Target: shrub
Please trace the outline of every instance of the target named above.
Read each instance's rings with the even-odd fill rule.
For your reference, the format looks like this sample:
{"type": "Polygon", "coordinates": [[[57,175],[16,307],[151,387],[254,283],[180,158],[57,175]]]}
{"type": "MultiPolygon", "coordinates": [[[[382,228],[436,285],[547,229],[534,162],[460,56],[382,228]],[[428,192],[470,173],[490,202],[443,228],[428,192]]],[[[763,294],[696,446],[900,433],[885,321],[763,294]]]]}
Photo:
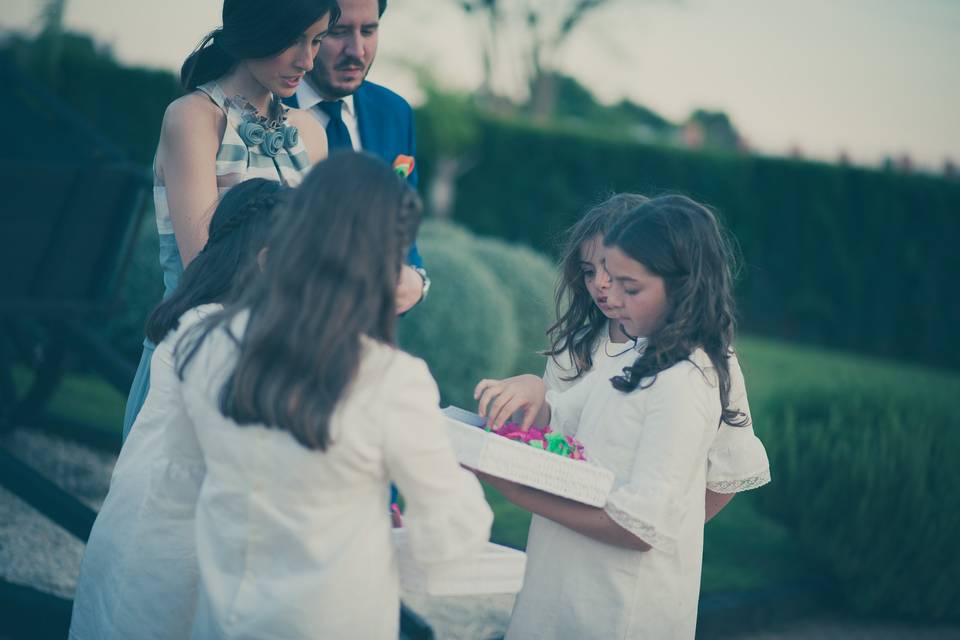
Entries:
{"type": "Polygon", "coordinates": [[[420,244],[432,281],[429,297],[400,321],[399,342],[404,349],[426,360],[440,388],[443,402],[466,407],[473,406],[472,392],[476,383],[483,377],[500,377],[511,374],[519,341],[518,328],[512,303],[504,304],[496,279],[471,251],[469,236],[435,234],[432,238],[429,231],[420,237],[420,244]]]}
{"type": "Polygon", "coordinates": [[[822,389],[800,396],[794,391],[771,402],[776,428],[763,432],[775,481],[758,496],[762,508],[788,524],[808,551],[833,569],[843,594],[853,608],[864,613],[897,614],[928,619],[960,619],[960,556],[956,552],[956,536],[960,526],[960,464],[960,420],[945,388],[848,385],[830,390],[822,389]]]}
{"type": "Polygon", "coordinates": [[[499,284],[499,296],[510,301],[513,307],[519,334],[519,344],[512,370],[512,374],[527,373],[542,375],[545,365],[545,358],[539,353],[548,346],[546,331],[555,319],[552,300],[557,271],[547,259],[529,249],[489,239],[477,239],[473,246],[473,252],[482,264],[492,272],[499,284]]]}
{"type": "Polygon", "coordinates": [[[498,240],[478,238],[464,228],[445,222],[430,220],[424,224],[419,236],[419,243],[432,280],[429,298],[401,321],[400,345],[426,360],[439,384],[444,401],[466,407],[473,405],[472,390],[481,378],[509,376],[524,372],[542,374],[545,359],[536,353],[546,346],[545,331],[554,318],[551,303],[555,272],[548,259],[528,249],[511,245],[498,240]]]}

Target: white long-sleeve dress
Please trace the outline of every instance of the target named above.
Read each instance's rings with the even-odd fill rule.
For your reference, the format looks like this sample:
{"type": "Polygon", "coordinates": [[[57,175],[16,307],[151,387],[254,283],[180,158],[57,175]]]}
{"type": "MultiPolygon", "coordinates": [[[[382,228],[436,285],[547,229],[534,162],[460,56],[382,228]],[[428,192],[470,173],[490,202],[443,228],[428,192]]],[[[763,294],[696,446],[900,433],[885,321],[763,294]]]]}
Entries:
{"type": "MultiPolygon", "coordinates": [[[[206,468],[196,512],[196,540],[201,582],[192,637],[249,639],[339,638],[396,639],[399,625],[399,585],[387,507],[391,480],[397,484],[406,501],[405,521],[412,553],[422,562],[446,561],[477,550],[488,540],[492,516],[477,479],[457,464],[438,408],[439,392],[424,362],[389,346],[364,338],[360,369],[330,421],[331,444],[325,452],[302,447],[289,433],[259,425],[239,426],[219,413],[219,393],[238,356],[234,340],[222,328],[207,338],[188,367],[182,386],[188,415],[196,423],[206,468]]],[[[230,327],[234,335],[242,335],[245,319],[239,315],[230,327]]]]}
{"type": "MultiPolygon", "coordinates": [[[[542,517],[534,516],[527,544],[527,566],[523,588],[518,595],[506,639],[665,639],[694,637],[701,571],[706,491],[710,452],[717,445],[721,410],[718,386],[710,360],[702,351],[660,373],[652,386],[626,394],[614,389],[608,380],[638,354],[611,350],[604,356],[595,359],[593,369],[565,391],[548,391],[552,426],[582,441],[589,460],[614,472],[615,483],[605,509],[613,520],[651,545],[650,551],[638,552],[602,543],[542,517]]],[[[769,479],[769,470],[764,466],[754,487],[769,479]]]]}
{"type": "Polygon", "coordinates": [[[201,319],[222,307],[212,303],[192,309],[181,316],[177,330],[170,332],[154,351],[150,365],[152,383],[133,430],[123,446],[113,471],[110,487],[90,535],[83,558],[74,601],[70,632],[71,640],[177,640],[189,636],[196,598],[198,570],[194,548],[194,511],[205,467],[193,425],[187,416],[174,366],[174,348],[182,334],[201,319]]]}
{"type": "MultiPolygon", "coordinates": [[[[731,386],[729,396],[730,407],[745,414],[747,421],[744,426],[736,427],[722,422],[708,456],[707,488],[717,493],[734,493],[759,487],[770,481],[769,462],[764,446],[755,433],[744,376],[737,355],[733,354],[729,361],[731,386]]],[[[641,338],[638,342],[618,343],[610,341],[608,333],[603,332],[591,354],[593,368],[610,366],[609,377],[622,374],[622,368],[630,365],[637,358],[646,341],[641,338]]],[[[568,351],[548,358],[543,378],[547,390],[561,392],[571,388],[581,381],[585,376],[569,379],[577,372],[568,351]]]]}

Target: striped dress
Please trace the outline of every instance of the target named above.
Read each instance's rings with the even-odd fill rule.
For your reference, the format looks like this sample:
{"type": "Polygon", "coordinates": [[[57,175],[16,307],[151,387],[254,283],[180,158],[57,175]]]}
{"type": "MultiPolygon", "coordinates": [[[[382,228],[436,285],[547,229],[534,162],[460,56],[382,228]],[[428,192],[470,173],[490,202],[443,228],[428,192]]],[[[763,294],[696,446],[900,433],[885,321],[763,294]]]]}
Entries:
{"type": "MultiPolygon", "coordinates": [[[[227,121],[223,137],[216,158],[217,189],[221,195],[231,187],[245,180],[259,178],[278,180],[292,186],[298,185],[311,166],[309,156],[301,138],[295,146],[289,149],[284,148],[274,158],[265,154],[259,146],[248,147],[241,138],[238,129],[244,120],[246,102],[241,98],[227,98],[217,81],[199,86],[197,90],[203,93],[224,112],[227,121]]],[[[183,267],[168,206],[166,184],[154,169],[154,198],[159,244],[159,257],[163,275],[164,299],[176,289],[183,271],[183,267]]],[[[125,439],[146,397],[149,387],[149,364],[155,346],[148,339],[144,344],[144,351],[127,401],[122,435],[125,439]]]]}

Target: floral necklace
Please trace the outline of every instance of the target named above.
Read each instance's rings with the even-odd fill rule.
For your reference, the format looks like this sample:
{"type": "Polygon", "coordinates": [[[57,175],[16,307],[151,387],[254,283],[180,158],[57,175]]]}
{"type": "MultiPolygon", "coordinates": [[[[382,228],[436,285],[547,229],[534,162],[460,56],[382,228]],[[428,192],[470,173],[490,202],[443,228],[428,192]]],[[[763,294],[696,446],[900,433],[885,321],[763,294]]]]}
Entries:
{"type": "Polygon", "coordinates": [[[238,95],[231,100],[240,107],[242,121],[238,129],[238,133],[247,147],[259,147],[265,155],[275,160],[276,156],[284,149],[291,149],[299,143],[299,132],[296,126],[287,124],[287,108],[273,95],[269,108],[272,119],[260,114],[256,107],[249,102],[245,97],[238,95]]]}

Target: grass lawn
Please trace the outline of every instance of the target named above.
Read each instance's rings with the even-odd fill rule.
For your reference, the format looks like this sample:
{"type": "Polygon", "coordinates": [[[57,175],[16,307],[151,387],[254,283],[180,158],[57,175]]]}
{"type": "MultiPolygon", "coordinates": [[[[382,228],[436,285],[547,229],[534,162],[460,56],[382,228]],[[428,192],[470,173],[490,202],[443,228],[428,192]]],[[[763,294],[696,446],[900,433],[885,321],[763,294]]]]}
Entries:
{"type": "MultiPolygon", "coordinates": [[[[765,431],[778,428],[768,417],[770,400],[777,394],[785,392],[798,393],[854,381],[865,384],[887,385],[895,382],[940,389],[950,397],[960,396],[960,376],[952,373],[758,338],[742,338],[738,347],[747,382],[756,430],[762,439],[765,431]]],[[[705,528],[703,592],[756,588],[802,580],[818,573],[816,565],[799,548],[785,527],[759,513],[753,506],[753,496],[748,492],[739,496],[705,528]]],[[[53,400],[51,412],[120,433],[125,398],[103,382],[89,377],[69,376],[53,400]]],[[[496,515],[492,538],[497,542],[517,548],[524,548],[530,515],[509,504],[494,490],[487,488],[487,497],[496,515]]],[[[25,383],[27,374],[20,370],[16,378],[25,383]]],[[[774,467],[772,474],[776,483],[777,471],[774,467]]]]}
{"type": "MultiPolygon", "coordinates": [[[[67,417],[74,421],[108,432],[116,433],[119,442],[123,419],[126,396],[121,394],[113,387],[97,377],[81,375],[66,375],[47,409],[51,415],[67,417]]],[[[21,390],[25,390],[31,378],[31,374],[23,367],[16,367],[13,373],[14,381],[21,390]]]]}

